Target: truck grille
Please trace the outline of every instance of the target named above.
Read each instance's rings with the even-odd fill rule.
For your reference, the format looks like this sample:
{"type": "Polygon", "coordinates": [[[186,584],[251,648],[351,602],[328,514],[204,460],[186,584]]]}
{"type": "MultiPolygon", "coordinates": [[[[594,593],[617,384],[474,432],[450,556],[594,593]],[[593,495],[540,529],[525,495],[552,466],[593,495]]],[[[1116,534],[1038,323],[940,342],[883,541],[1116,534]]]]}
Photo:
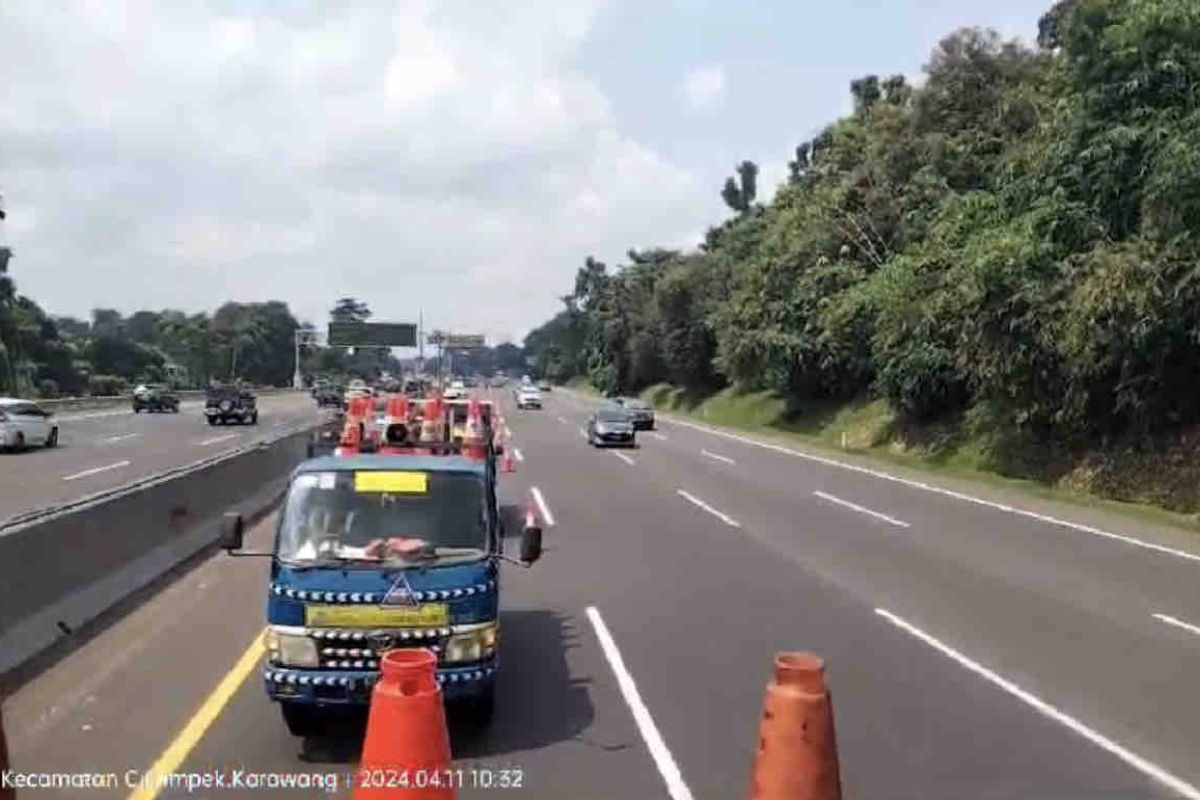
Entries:
{"type": "Polygon", "coordinates": [[[321,667],[331,669],[378,669],[381,655],[390,649],[423,647],[432,650],[441,659],[445,639],[451,635],[450,628],[431,628],[423,629],[372,630],[314,629],[308,633],[317,643],[321,667]]]}

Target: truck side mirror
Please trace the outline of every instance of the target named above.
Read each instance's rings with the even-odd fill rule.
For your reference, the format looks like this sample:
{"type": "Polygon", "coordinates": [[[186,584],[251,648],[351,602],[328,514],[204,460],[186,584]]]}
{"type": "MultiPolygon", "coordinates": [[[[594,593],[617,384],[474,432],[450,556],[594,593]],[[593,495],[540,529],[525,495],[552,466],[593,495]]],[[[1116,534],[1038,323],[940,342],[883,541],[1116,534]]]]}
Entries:
{"type": "Polygon", "coordinates": [[[520,545],[520,560],[530,565],[539,560],[542,554],[542,528],[538,526],[528,526],[523,529],[520,545]]]}
{"type": "Polygon", "coordinates": [[[222,517],[219,542],[221,548],[230,551],[242,549],[244,537],[244,523],[241,513],[228,512],[222,517]]]}

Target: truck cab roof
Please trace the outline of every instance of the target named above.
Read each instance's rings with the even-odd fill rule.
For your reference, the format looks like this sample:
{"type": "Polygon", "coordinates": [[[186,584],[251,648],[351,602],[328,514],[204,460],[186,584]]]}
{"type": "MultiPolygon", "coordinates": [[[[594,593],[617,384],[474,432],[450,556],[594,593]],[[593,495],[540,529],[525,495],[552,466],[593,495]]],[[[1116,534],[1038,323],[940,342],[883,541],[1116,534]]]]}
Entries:
{"type": "Polygon", "coordinates": [[[324,456],[305,461],[296,470],[296,474],[316,472],[339,472],[385,470],[417,471],[439,473],[447,472],[484,474],[486,468],[482,462],[457,455],[425,456],[419,455],[391,455],[372,454],[356,456],[324,456]]]}

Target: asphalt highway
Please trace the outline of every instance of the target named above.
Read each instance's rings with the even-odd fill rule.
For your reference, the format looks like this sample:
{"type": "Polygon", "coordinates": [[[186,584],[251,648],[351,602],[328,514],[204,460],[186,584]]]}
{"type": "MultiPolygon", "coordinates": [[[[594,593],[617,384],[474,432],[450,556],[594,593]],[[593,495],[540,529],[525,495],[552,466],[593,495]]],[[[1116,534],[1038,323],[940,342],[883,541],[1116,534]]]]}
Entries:
{"type": "Polygon", "coordinates": [[[210,426],[204,417],[202,401],[182,402],[179,414],[135,414],[129,406],[65,413],[54,418],[60,429],[58,447],[50,449],[32,449],[21,452],[0,452],[0,521],[164,472],[236,448],[286,426],[295,425],[318,414],[314,402],[304,393],[261,396],[258,400],[260,412],[258,426],[210,426]]]}
{"type": "MultiPolygon", "coordinates": [[[[557,391],[542,411],[506,412],[519,457],[518,474],[502,476],[501,501],[511,508],[536,507],[547,524],[545,558],[531,570],[506,566],[502,579],[502,661],[497,717],[488,731],[451,730],[457,764],[492,781],[519,779],[519,787],[465,790],[461,797],[732,799],[746,794],[764,687],[775,651],[804,648],[826,658],[847,798],[1200,798],[1200,590],[1200,550],[1188,534],[1086,509],[1001,494],[995,489],[931,479],[847,458],[798,451],[669,419],[631,450],[593,451],[580,433],[590,401],[557,391]]],[[[187,774],[337,776],[354,767],[362,734],[353,719],[315,740],[294,739],[262,692],[254,644],[262,628],[267,560],[218,556],[205,561],[17,691],[4,708],[14,766],[24,772],[99,771],[119,775],[121,786],[83,791],[38,791],[35,797],[347,797],[345,790],[168,789],[134,794],[123,780],[154,765],[187,774]]],[[[265,548],[271,539],[269,519],[251,533],[252,544],[265,548]]]]}

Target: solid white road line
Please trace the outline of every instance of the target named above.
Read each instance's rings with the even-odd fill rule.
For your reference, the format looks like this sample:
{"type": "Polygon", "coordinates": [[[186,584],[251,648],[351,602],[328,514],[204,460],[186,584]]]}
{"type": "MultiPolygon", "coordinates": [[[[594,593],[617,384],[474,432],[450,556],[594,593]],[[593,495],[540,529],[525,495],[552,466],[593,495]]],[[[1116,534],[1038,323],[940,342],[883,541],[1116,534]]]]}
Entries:
{"type": "Polygon", "coordinates": [[[910,527],[909,523],[897,519],[873,510],[863,507],[821,491],[813,491],[814,495],[829,502],[851,509],[855,511],[875,518],[896,526],[906,528],[910,527]]]}
{"type": "Polygon", "coordinates": [[[129,466],[131,462],[127,460],[124,460],[107,465],[86,470],[70,475],[61,477],[63,481],[72,481],[104,472],[129,466]]]}
{"type": "Polygon", "coordinates": [[[1018,686],[886,609],[876,608],[875,613],[1028,705],[1047,717],[1057,722],[1113,755],[1146,776],[1166,786],[1183,797],[1193,800],[1200,800],[1200,788],[1186,782],[1154,763],[1136,754],[1059,709],[1018,686]]]}
{"type": "Polygon", "coordinates": [[[632,466],[636,464],[634,459],[625,454],[615,450],[610,450],[609,452],[623,461],[627,464],[632,466]]]}
{"type": "Polygon", "coordinates": [[[736,465],[736,461],[731,458],[711,452],[705,449],[701,449],[701,454],[709,458],[731,465],[736,465]]]}
{"type": "Polygon", "coordinates": [[[587,434],[586,430],[581,428],[580,430],[579,428],[579,433],[582,438],[587,439],[587,434]]]}
{"type": "Polygon", "coordinates": [[[514,457],[517,462],[523,462],[524,458],[523,454],[520,449],[514,447],[513,452],[514,457]]]}
{"type": "Polygon", "coordinates": [[[731,433],[706,426],[688,422],[673,417],[668,419],[672,423],[735,441],[818,463],[851,471],[933,493],[1058,526],[1193,561],[1200,562],[1200,554],[1149,542],[1129,536],[1114,533],[1087,525],[988,500],[919,481],[904,478],[881,471],[852,464],[731,433]]]}
{"type": "Polygon", "coordinates": [[[593,627],[602,650],[617,680],[622,694],[631,711],[640,733],[666,785],[669,797],[673,800],[692,800],[692,795],[676,763],[641,696],[632,676],[625,665],[621,654],[599,611],[593,606],[588,606],[586,613],[593,627]]]}
{"type": "Polygon", "coordinates": [[[539,488],[535,486],[530,490],[541,514],[544,523],[547,528],[555,525],[555,519],[542,494],[539,488]]]}
{"type": "Polygon", "coordinates": [[[565,424],[569,424],[569,422],[565,417],[559,416],[557,418],[560,423],[565,424]]]}
{"type": "Polygon", "coordinates": [[[232,433],[216,437],[215,437],[194,443],[199,446],[208,446],[235,438],[239,434],[232,433]]]}
{"type": "Polygon", "coordinates": [[[731,527],[739,528],[742,526],[737,521],[714,508],[698,498],[681,489],[677,489],[677,493],[682,497],[703,510],[717,517],[731,527]]]}
{"type": "Polygon", "coordinates": [[[132,438],[140,436],[140,433],[130,433],[109,437],[102,440],[105,443],[115,443],[132,438]]]}
{"type": "Polygon", "coordinates": [[[1160,613],[1154,613],[1153,617],[1164,623],[1183,629],[1197,635],[1200,635],[1200,626],[1191,624],[1178,619],[1172,616],[1160,613]]]}
{"type": "Polygon", "coordinates": [[[667,437],[661,433],[655,432],[650,432],[649,435],[654,438],[660,441],[667,441],[667,437]]]}

